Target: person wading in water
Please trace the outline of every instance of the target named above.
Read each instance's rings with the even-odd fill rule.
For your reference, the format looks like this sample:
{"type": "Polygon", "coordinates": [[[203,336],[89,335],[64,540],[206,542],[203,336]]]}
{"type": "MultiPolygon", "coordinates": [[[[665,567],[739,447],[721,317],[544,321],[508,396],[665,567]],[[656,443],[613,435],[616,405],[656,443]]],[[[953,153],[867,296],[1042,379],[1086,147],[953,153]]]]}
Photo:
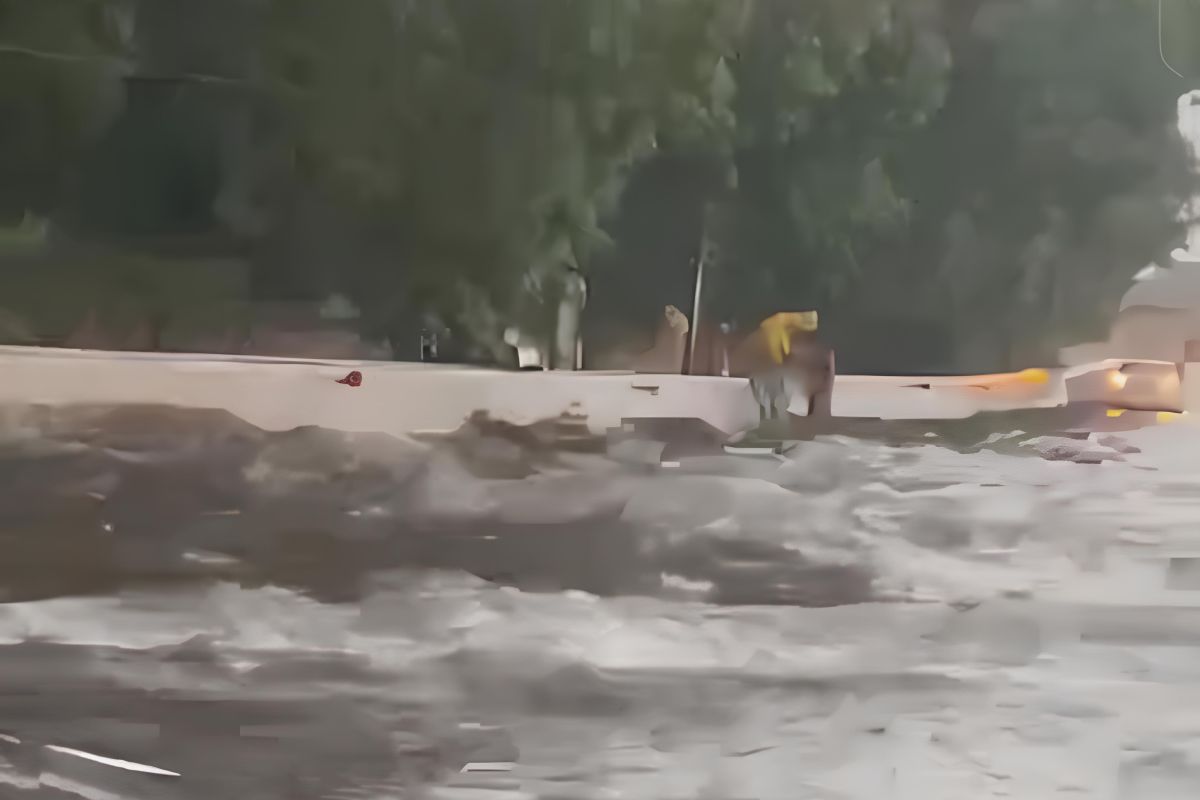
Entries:
{"type": "Polygon", "coordinates": [[[831,412],[831,395],[834,376],[833,351],[817,339],[818,315],[816,311],[778,313],[763,321],[757,330],[735,348],[730,359],[730,375],[749,378],[764,421],[785,420],[794,397],[803,397],[806,401],[806,416],[828,416],[831,412]]]}

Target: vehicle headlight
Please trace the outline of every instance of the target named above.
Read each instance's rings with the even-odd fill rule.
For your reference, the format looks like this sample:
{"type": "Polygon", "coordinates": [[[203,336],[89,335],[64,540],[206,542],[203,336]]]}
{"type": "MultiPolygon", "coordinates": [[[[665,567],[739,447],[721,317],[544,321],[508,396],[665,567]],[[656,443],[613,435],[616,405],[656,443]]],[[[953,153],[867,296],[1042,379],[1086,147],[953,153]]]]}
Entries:
{"type": "Polygon", "coordinates": [[[1116,391],[1124,390],[1129,376],[1119,370],[1110,370],[1107,375],[1107,383],[1110,388],[1116,391]]]}

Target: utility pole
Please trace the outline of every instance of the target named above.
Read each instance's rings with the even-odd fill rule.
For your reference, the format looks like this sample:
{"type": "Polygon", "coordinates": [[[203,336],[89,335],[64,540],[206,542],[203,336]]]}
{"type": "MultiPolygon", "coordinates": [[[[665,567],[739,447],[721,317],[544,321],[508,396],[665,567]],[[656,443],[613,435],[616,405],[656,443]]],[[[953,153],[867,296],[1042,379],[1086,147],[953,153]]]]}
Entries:
{"type": "Polygon", "coordinates": [[[711,213],[711,206],[706,206],[703,219],[699,251],[695,260],[694,293],[690,326],[686,374],[696,374],[696,348],[700,323],[704,274],[711,247],[709,236],[709,220],[711,213]]]}

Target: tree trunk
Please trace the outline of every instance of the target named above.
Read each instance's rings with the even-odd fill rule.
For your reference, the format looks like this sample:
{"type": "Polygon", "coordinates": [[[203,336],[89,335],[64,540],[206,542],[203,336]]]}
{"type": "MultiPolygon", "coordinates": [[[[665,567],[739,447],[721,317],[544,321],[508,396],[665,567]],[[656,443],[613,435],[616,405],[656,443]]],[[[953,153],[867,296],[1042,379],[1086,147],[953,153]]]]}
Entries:
{"type": "Polygon", "coordinates": [[[586,288],[582,278],[576,271],[570,271],[563,277],[562,289],[557,307],[555,336],[550,368],[555,369],[575,370],[580,368],[580,333],[582,312],[586,301],[586,288]]]}

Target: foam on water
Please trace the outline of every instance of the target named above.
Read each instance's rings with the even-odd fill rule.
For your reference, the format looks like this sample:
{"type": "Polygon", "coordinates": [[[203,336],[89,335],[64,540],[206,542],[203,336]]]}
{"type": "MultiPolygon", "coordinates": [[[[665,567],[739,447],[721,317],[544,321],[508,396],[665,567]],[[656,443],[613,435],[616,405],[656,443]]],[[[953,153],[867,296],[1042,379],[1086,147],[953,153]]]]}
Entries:
{"type": "MultiPolygon", "coordinates": [[[[1198,437],[1184,428],[1129,435],[1142,452],[1100,465],[1049,462],[1012,452],[1010,436],[970,454],[931,444],[899,448],[842,437],[804,444],[775,466],[736,457],[685,458],[667,473],[580,459],[519,480],[478,477],[447,452],[375,452],[373,467],[333,459],[333,471],[363,476],[321,490],[321,465],[279,470],[251,451],[253,486],[269,486],[267,510],[301,496],[305,514],[268,515],[252,490],[240,514],[194,520],[159,513],[180,563],[187,551],[227,554],[170,580],[119,572],[108,590],[0,605],[0,669],[17,691],[0,700],[0,718],[18,740],[48,742],[180,773],[178,797],[211,796],[252,785],[262,797],[289,797],[288,774],[380,796],[416,785],[457,796],[692,798],[1051,796],[1064,791],[1087,797],[1190,797],[1200,770],[1200,728],[1187,710],[1200,696],[1200,586],[1189,561],[1200,554],[1198,437]],[[253,730],[287,723],[279,739],[180,732],[153,741],[112,732],[112,694],[143,718],[181,721],[215,708],[253,730]],[[306,518],[334,528],[315,557],[312,539],[294,533],[306,518]],[[322,598],[322,574],[343,570],[354,591],[322,598]],[[503,777],[460,774],[467,762],[513,762],[503,777]],[[281,704],[252,725],[247,702],[281,704]],[[392,458],[415,459],[402,473],[375,467],[392,458]],[[370,545],[369,558],[339,562],[345,552],[370,545]],[[351,517],[348,498],[378,511],[351,517]],[[274,756],[238,755],[238,747],[269,748],[274,756]],[[214,518],[238,535],[213,537],[214,518]],[[53,701],[70,690],[74,714],[53,701]]],[[[125,462],[112,470],[114,494],[143,474],[125,462]]],[[[91,773],[63,778],[104,788],[108,777],[91,773]]],[[[80,467],[71,467],[62,486],[77,486],[80,467]]],[[[120,523],[105,541],[121,543],[120,523]]]]}

